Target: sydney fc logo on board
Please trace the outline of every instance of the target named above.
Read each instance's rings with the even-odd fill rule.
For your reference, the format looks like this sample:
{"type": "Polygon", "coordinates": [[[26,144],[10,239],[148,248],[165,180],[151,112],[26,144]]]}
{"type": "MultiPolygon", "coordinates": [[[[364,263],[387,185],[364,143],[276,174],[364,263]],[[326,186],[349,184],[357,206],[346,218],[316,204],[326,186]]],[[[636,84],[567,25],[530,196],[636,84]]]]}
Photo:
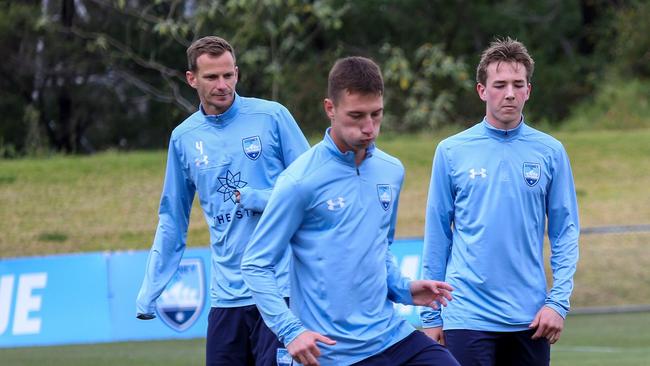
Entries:
{"type": "Polygon", "coordinates": [[[532,187],[536,185],[540,178],[541,172],[541,168],[539,163],[535,163],[523,162],[523,175],[526,182],[528,186],[532,187]]]}
{"type": "Polygon", "coordinates": [[[384,210],[388,210],[390,206],[392,199],[392,191],[390,185],[386,184],[378,184],[377,186],[377,190],[379,201],[381,205],[384,210]]]}
{"type": "Polygon", "coordinates": [[[184,331],[190,327],[198,320],[204,307],[205,299],[204,269],[202,259],[198,258],[188,258],[181,261],[177,272],[167,286],[160,296],[156,304],[156,309],[159,317],[166,325],[175,330],[180,332],[184,331]]]}
{"type": "Polygon", "coordinates": [[[261,155],[262,145],[259,136],[253,136],[242,139],[243,150],[246,156],[251,159],[255,160],[261,155]]]}

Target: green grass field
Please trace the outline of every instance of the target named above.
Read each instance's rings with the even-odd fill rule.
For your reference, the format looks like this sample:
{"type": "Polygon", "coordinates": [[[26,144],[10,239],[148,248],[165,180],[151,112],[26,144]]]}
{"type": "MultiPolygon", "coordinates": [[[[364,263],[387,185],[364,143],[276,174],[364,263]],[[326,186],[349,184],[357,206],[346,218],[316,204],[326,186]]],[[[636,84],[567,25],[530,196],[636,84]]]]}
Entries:
{"type": "MultiPolygon", "coordinates": [[[[552,347],[552,366],[603,366],[607,365],[626,366],[648,365],[650,354],[650,313],[630,313],[628,314],[594,315],[571,315],[567,319],[564,333],[560,341],[552,347]]],[[[196,365],[204,365],[204,339],[171,341],[119,343],[49,347],[6,349],[0,349],[0,364],[15,366],[34,366],[38,365],[65,366],[98,366],[119,365],[123,366],[196,365]]]]}
{"type": "MultiPolygon", "coordinates": [[[[0,160],[0,258],[61,253],[149,248],[157,220],[157,210],[165,162],[165,152],[158,151],[125,153],[107,152],[88,157],[57,156],[43,159],[0,160]]],[[[580,207],[582,226],[650,224],[650,168],[650,129],[627,131],[564,132],[555,134],[565,145],[571,158],[580,207]]],[[[572,301],[574,307],[649,303],[650,296],[650,232],[633,234],[585,235],[581,238],[581,254],[572,301]]],[[[647,365],[650,355],[650,313],[609,315],[575,315],[568,318],[565,334],[559,344],[553,347],[553,365],[647,365]]],[[[141,342],[34,348],[0,349],[0,365],[199,365],[203,363],[204,340],[141,342]]],[[[401,159],[406,167],[407,175],[401,199],[397,237],[422,236],[425,206],[433,151],[441,136],[421,134],[412,136],[382,136],[379,142],[381,148],[401,159]]],[[[208,242],[207,230],[200,210],[195,202],[187,245],[202,246],[208,242]]]]}
{"type": "MultiPolygon", "coordinates": [[[[107,152],[88,157],[62,156],[40,159],[0,160],[0,257],[32,256],[62,253],[113,250],[146,249],[150,247],[157,220],[157,210],[165,164],[165,151],[127,153],[107,152]]],[[[563,142],[571,158],[578,196],[582,226],[650,224],[650,168],[650,129],[619,131],[563,132],[553,134],[563,142]]],[[[581,255],[572,302],[573,306],[587,306],[649,303],[650,296],[650,256],[648,256],[650,233],[607,235],[584,235],[581,240],[581,255]]],[[[406,166],[406,180],[401,198],[397,237],[422,237],[425,207],[433,152],[441,136],[422,134],[409,136],[381,136],[378,144],[384,150],[400,158],[406,166]]],[[[195,201],[188,238],[188,246],[205,246],[208,242],[207,226],[195,201]]]]}

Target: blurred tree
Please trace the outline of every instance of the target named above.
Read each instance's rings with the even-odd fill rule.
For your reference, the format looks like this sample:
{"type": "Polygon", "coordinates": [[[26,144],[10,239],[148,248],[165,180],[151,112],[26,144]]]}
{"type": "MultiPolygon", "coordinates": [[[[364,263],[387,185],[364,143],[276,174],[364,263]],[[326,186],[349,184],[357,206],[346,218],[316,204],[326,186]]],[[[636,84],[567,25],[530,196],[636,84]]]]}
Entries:
{"type": "Polygon", "coordinates": [[[371,56],[382,65],[386,80],[387,127],[396,131],[428,130],[447,124],[472,124],[482,117],[485,108],[473,89],[475,68],[481,52],[495,37],[511,36],[525,42],[537,63],[533,83],[533,96],[527,108],[527,120],[558,124],[576,103],[591,94],[609,67],[617,67],[628,78],[648,76],[648,2],[633,0],[517,0],[402,0],[369,0],[354,2],[339,0],[27,0],[19,2],[0,0],[0,50],[5,57],[0,67],[0,157],[50,150],[76,153],[108,148],[149,148],[166,146],[171,129],[196,108],[198,102],[194,90],[185,85],[185,50],[194,38],[215,33],[231,41],[237,50],[240,72],[239,93],[278,100],[289,108],[306,132],[320,131],[328,124],[321,107],[326,88],[327,71],[337,57],[351,55],[371,56]]]}

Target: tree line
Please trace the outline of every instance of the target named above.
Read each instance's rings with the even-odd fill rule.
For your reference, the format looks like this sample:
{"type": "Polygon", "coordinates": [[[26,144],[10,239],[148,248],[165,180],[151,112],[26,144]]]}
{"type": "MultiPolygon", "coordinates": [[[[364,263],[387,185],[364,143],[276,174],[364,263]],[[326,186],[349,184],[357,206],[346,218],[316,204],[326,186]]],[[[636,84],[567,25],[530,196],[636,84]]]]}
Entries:
{"type": "Polygon", "coordinates": [[[0,129],[0,157],[14,157],[48,152],[87,153],[107,149],[140,149],[165,147],[171,130],[198,107],[198,97],[185,81],[186,49],[193,40],[205,35],[219,35],[229,40],[236,49],[240,78],[237,89],[240,94],[277,100],[287,106],[307,134],[321,131],[328,124],[321,107],[326,90],[327,71],[336,58],[349,55],[361,55],[373,58],[382,66],[386,84],[386,116],[383,128],[399,133],[434,130],[447,125],[471,125],[483,117],[483,106],[474,91],[475,69],[481,51],[496,37],[512,37],[526,43],[536,62],[532,97],[527,108],[527,120],[550,125],[560,124],[575,104],[587,99],[608,75],[631,79],[650,78],[650,27],[647,22],[650,12],[648,1],[600,0],[495,1],[485,0],[364,0],[352,2],[341,0],[31,0],[17,1],[1,0],[0,5],[0,129]]]}

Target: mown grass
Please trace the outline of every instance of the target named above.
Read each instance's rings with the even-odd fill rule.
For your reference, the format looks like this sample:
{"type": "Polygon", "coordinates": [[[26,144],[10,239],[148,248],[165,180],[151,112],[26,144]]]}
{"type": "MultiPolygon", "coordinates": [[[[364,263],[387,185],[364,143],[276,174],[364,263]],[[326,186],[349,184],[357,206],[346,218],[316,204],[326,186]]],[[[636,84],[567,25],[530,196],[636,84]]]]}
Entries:
{"type": "MultiPolygon", "coordinates": [[[[60,156],[42,159],[0,160],[0,257],[32,256],[59,253],[113,250],[146,249],[150,247],[157,220],[157,210],[165,165],[165,151],[127,153],[107,152],[88,157],[60,156]]],[[[650,168],[650,128],[641,130],[564,132],[554,133],[564,144],[571,158],[578,196],[582,226],[650,224],[650,168]]],[[[581,240],[581,255],[572,302],[574,306],[647,303],[650,296],[650,261],[648,254],[650,233],[620,235],[584,235],[581,240]]],[[[406,167],[406,180],[401,198],[397,237],[419,237],[423,235],[424,217],[433,151],[438,142],[450,133],[439,135],[424,134],[400,136],[381,136],[378,144],[384,150],[400,158],[406,167]]],[[[188,246],[205,246],[208,242],[208,233],[202,214],[195,200],[188,238],[188,246]]]]}
{"type": "MultiPolygon", "coordinates": [[[[599,366],[604,365],[631,366],[645,365],[650,357],[650,332],[646,332],[650,325],[650,313],[633,313],[628,314],[594,315],[572,315],[567,318],[562,338],[552,349],[551,361],[554,366],[599,366]]],[[[205,339],[187,340],[119,343],[30,348],[0,349],[0,359],[3,365],[22,366],[50,365],[55,366],[83,366],[90,365],[97,366],[120,365],[124,366],[193,365],[200,365],[204,363],[205,339]]]]}

